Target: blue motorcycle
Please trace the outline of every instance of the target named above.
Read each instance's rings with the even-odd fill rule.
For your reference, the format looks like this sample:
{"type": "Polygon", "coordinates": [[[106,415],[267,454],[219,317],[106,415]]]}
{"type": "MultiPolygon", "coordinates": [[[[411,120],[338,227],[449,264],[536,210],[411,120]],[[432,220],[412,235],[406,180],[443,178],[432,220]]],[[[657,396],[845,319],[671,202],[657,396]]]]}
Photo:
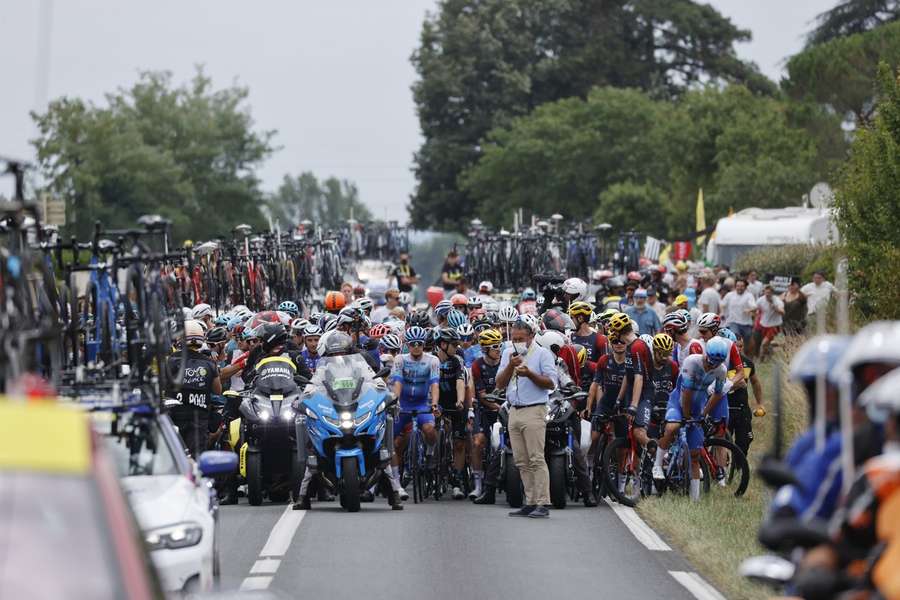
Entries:
{"type": "Polygon", "coordinates": [[[350,512],[359,512],[362,493],[380,481],[393,453],[393,420],[388,409],[396,402],[381,379],[373,372],[360,354],[324,357],[318,363],[315,375],[305,390],[297,411],[297,449],[301,465],[313,467],[325,484],[338,494],[343,508],[350,512]],[[313,454],[308,456],[308,446],[312,448],[313,454]]]}

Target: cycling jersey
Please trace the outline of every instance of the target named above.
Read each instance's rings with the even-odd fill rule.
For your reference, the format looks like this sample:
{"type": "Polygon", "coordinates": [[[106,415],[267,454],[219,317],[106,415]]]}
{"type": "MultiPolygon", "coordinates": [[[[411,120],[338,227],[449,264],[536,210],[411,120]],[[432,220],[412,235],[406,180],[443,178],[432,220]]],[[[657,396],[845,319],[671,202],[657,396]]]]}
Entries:
{"type": "Polygon", "coordinates": [[[471,370],[475,388],[476,397],[480,396],[482,392],[487,393],[492,393],[495,387],[496,378],[499,368],[499,362],[494,365],[489,365],[482,357],[474,361],[471,370]]]}
{"type": "Polygon", "coordinates": [[[312,355],[306,347],[301,351],[300,356],[301,360],[312,373],[315,373],[318,363],[321,357],[317,355],[312,355]]]}
{"type": "Polygon", "coordinates": [[[705,347],[702,340],[698,339],[690,339],[684,344],[676,343],[674,348],[672,357],[678,365],[680,367],[688,356],[695,354],[703,354],[705,347]]]}
{"type": "Polygon", "coordinates": [[[669,397],[675,386],[679,372],[679,367],[672,359],[668,359],[661,366],[657,366],[655,362],[650,365],[649,384],[652,388],[653,394],[653,406],[656,407],[666,406],[669,397]]]}
{"type": "Polygon", "coordinates": [[[475,361],[483,355],[483,352],[479,344],[474,344],[468,348],[461,348],[466,368],[471,368],[475,361]]]}
{"type": "Polygon", "coordinates": [[[572,344],[578,344],[584,347],[587,353],[587,360],[591,362],[596,362],[602,356],[608,352],[608,345],[606,336],[601,333],[592,332],[587,335],[571,335],[571,340],[572,344]]]}
{"type": "MultiPolygon", "coordinates": [[[[600,401],[594,408],[593,413],[598,414],[611,415],[616,413],[620,408],[616,403],[621,388],[624,384],[630,389],[634,373],[629,367],[627,360],[617,361],[612,353],[601,357],[598,362],[593,381],[602,387],[603,395],[600,401]]],[[[628,397],[627,390],[624,397],[628,397]]]]}
{"type": "Polygon", "coordinates": [[[466,382],[466,369],[462,358],[458,356],[449,356],[445,360],[440,363],[439,379],[439,403],[443,408],[450,409],[455,409],[458,400],[456,382],[461,381],[466,382]]]}
{"type": "MultiPolygon", "coordinates": [[[[681,422],[683,418],[698,418],[709,396],[709,392],[718,393],[723,393],[727,373],[725,364],[721,364],[709,372],[705,368],[705,355],[699,354],[692,354],[684,359],[675,387],[669,397],[666,413],[666,422],[681,422]],[[682,393],[683,389],[692,390],[691,403],[691,415],[683,415],[682,406],[682,393]]],[[[691,427],[687,433],[688,442],[690,449],[697,449],[702,446],[704,435],[700,427],[691,427]]],[[[720,401],[719,406],[724,405],[727,419],[727,403],[724,399],[720,401]]]]}
{"type": "Polygon", "coordinates": [[[426,406],[430,403],[430,389],[431,385],[439,382],[440,376],[440,363],[437,357],[429,353],[425,353],[418,359],[413,358],[411,354],[399,354],[395,359],[390,379],[392,383],[399,381],[402,385],[400,401],[401,408],[415,408],[426,406]]]}

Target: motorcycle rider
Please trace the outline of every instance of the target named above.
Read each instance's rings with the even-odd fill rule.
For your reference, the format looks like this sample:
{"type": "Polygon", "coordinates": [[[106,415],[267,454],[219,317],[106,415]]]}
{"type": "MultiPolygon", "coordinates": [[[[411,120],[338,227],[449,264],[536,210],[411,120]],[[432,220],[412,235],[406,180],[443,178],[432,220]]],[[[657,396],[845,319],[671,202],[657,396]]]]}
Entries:
{"type": "Polygon", "coordinates": [[[179,405],[171,407],[168,411],[191,455],[196,461],[206,448],[209,437],[210,413],[212,409],[212,394],[222,394],[222,385],[218,368],[214,360],[200,352],[205,340],[202,325],[197,320],[186,320],[184,324],[184,331],[180,341],[186,352],[178,351],[168,358],[166,366],[168,377],[168,386],[167,395],[179,401],[179,405]],[[175,383],[183,364],[183,373],[180,385],[175,383]]]}

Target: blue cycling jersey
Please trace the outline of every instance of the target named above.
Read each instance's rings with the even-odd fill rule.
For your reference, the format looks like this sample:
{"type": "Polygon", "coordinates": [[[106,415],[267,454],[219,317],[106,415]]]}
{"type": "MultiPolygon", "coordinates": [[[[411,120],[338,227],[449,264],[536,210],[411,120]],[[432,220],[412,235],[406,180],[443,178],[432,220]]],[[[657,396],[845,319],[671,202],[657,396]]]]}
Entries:
{"type": "Polygon", "coordinates": [[[307,348],[305,348],[301,351],[300,355],[303,361],[312,373],[315,373],[317,365],[321,357],[317,356],[312,356],[307,348]]]}
{"type": "Polygon", "coordinates": [[[478,344],[474,344],[468,348],[463,349],[463,356],[466,368],[471,368],[472,364],[479,358],[483,356],[483,352],[481,346],[478,344]]]}
{"type": "Polygon", "coordinates": [[[439,382],[440,378],[440,363],[437,357],[429,353],[424,353],[418,360],[408,353],[397,356],[393,364],[390,380],[393,383],[398,381],[402,384],[400,400],[401,408],[405,408],[425,405],[430,402],[430,386],[439,382]]]}

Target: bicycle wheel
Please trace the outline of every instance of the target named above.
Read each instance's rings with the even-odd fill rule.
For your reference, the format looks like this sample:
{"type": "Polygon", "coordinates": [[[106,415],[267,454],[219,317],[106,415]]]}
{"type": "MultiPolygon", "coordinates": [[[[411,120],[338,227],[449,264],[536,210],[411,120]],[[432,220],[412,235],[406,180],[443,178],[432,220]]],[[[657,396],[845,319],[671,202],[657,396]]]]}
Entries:
{"type": "Polygon", "coordinates": [[[606,448],[602,459],[603,463],[603,471],[608,492],[621,504],[631,507],[635,506],[641,498],[642,486],[642,467],[640,457],[632,452],[629,440],[625,438],[616,438],[606,448]]]}
{"type": "Polygon", "coordinates": [[[740,497],[746,492],[750,479],[750,467],[744,454],[733,442],[720,438],[707,438],[704,443],[705,452],[702,462],[706,464],[712,480],[715,480],[716,487],[729,491],[736,497],[740,497]]]}

